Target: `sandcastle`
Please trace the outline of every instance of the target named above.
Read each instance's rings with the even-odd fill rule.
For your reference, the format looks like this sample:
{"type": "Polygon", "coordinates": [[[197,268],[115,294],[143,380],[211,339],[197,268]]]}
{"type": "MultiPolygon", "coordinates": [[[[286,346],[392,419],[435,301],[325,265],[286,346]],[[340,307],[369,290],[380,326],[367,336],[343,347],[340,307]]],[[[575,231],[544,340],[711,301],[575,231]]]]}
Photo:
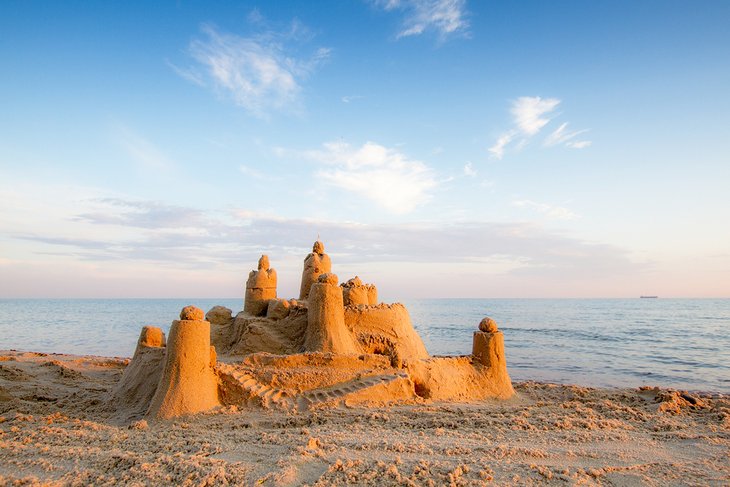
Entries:
{"type": "Polygon", "coordinates": [[[506,364],[503,335],[492,318],[484,318],[474,333],[472,354],[462,356],[430,357],[404,305],[378,303],[376,286],[362,282],[357,276],[340,284],[322,242],[317,241],[304,262],[299,299],[277,298],[276,272],[270,265],[268,256],[263,255],[247,279],[243,310],[234,316],[230,309],[217,305],[204,316],[202,310],[191,306],[182,309],[180,320],[173,321],[167,342],[160,328],[143,327],[135,353],[110,399],[117,420],[124,422],[142,418],[165,419],[212,410],[219,406],[254,407],[278,407],[294,411],[329,405],[373,405],[430,401],[465,401],[489,398],[506,399],[514,395],[506,364]]]}

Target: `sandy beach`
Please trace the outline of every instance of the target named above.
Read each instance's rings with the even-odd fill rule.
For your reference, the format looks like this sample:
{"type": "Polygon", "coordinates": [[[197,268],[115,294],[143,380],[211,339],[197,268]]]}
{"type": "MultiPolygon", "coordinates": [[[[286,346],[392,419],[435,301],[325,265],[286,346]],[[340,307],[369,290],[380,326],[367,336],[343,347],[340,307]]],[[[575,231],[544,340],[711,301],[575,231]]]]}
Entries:
{"type": "Polygon", "coordinates": [[[108,399],[113,386],[119,381],[128,359],[3,351],[0,360],[0,485],[67,485],[166,484],[189,485],[299,485],[480,485],[485,483],[523,485],[557,483],[580,485],[728,485],[730,481],[730,398],[716,394],[690,394],[664,389],[601,389],[531,382],[515,383],[516,397],[505,401],[491,400],[442,403],[429,401],[379,408],[350,407],[343,403],[318,407],[305,412],[251,407],[222,407],[210,412],[168,421],[120,423],[111,419],[108,399]]]}

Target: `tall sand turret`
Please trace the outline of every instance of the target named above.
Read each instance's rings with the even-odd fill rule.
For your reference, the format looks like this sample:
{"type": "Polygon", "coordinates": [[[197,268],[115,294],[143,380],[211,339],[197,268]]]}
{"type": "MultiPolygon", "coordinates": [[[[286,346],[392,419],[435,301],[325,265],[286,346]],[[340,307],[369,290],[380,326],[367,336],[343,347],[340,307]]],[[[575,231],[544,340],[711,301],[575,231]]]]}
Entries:
{"type": "Polygon", "coordinates": [[[159,419],[163,419],[210,410],[219,404],[217,378],[214,372],[215,360],[215,349],[210,346],[210,323],[204,320],[203,310],[191,306],[183,308],[179,320],[173,321],[170,331],[167,346],[164,369],[146,416],[159,419]]]}
{"type": "Polygon", "coordinates": [[[342,291],[338,284],[338,277],[334,274],[326,273],[319,276],[317,282],[312,285],[309,293],[307,325],[305,337],[305,350],[337,353],[342,354],[354,354],[359,353],[359,349],[351,333],[345,323],[343,297],[342,291]]]}
{"type": "Polygon", "coordinates": [[[303,300],[308,299],[311,286],[317,282],[319,276],[325,273],[330,273],[332,266],[330,258],[324,251],[324,244],[319,240],[314,243],[312,253],[308,254],[304,261],[304,265],[301,282],[299,299],[303,300]]]}
{"type": "Polygon", "coordinates": [[[277,275],[275,269],[270,268],[269,257],[263,254],[258,262],[258,270],[250,272],[246,285],[246,289],[244,305],[244,311],[255,316],[262,316],[266,315],[269,301],[277,297],[277,275]]]}
{"type": "Polygon", "coordinates": [[[504,344],[504,336],[502,332],[498,330],[497,323],[492,318],[486,317],[479,322],[479,330],[474,332],[473,339],[472,357],[475,362],[487,368],[487,372],[491,380],[491,386],[496,390],[501,391],[501,396],[508,397],[515,393],[514,392],[507,369],[506,358],[504,344]]]}

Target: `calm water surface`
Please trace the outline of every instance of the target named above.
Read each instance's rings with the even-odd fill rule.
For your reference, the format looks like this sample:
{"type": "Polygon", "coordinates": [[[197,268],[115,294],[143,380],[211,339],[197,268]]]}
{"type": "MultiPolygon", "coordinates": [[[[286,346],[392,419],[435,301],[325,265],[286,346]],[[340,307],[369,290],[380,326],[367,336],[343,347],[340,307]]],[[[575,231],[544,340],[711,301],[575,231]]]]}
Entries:
{"type": "MultiPolygon", "coordinates": [[[[481,318],[488,315],[496,319],[505,335],[506,351],[510,375],[517,380],[531,379],[598,386],[635,386],[645,384],[705,391],[730,392],[730,300],[660,299],[593,300],[545,299],[440,299],[405,301],[413,322],[432,355],[470,354],[472,332],[481,318]]],[[[206,310],[217,304],[226,306],[237,312],[242,306],[241,299],[167,299],[73,300],[0,300],[0,349],[120,356],[131,356],[142,325],[160,326],[166,331],[183,306],[193,304],[206,310]]]]}

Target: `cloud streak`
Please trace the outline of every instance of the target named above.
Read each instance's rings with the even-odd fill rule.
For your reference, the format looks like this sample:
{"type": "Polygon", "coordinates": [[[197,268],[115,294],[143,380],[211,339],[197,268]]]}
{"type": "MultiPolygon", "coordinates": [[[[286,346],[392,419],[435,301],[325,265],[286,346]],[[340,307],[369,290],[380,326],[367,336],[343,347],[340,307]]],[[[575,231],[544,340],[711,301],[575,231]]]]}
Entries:
{"type": "Polygon", "coordinates": [[[187,51],[198,64],[188,69],[182,69],[172,65],[174,71],[184,78],[198,85],[211,87],[257,117],[267,118],[272,110],[281,111],[297,111],[300,107],[301,83],[328,59],[331,51],[327,48],[316,49],[309,57],[298,57],[292,54],[295,50],[288,45],[296,41],[301,43],[306,31],[299,23],[294,23],[289,31],[282,33],[268,31],[255,36],[244,37],[222,31],[210,24],[204,24],[201,28],[204,37],[192,40],[187,51]]]}
{"type": "MultiPolygon", "coordinates": [[[[20,279],[25,265],[32,265],[39,277],[54,269],[57,275],[68,274],[76,292],[91,295],[104,290],[93,286],[129,286],[126,292],[140,293],[135,281],[149,281],[150,292],[165,288],[165,278],[184,279],[175,285],[179,292],[207,292],[209,285],[222,286],[216,279],[224,279],[229,289],[238,289],[240,282],[262,252],[269,254],[282,275],[298,276],[301,272],[301,260],[318,234],[327,243],[328,251],[343,273],[376,272],[384,282],[398,283],[398,289],[409,289],[419,295],[439,295],[444,277],[459,283],[467,273],[472,282],[450,290],[451,295],[472,295],[496,288],[484,280],[485,275],[496,276],[514,283],[531,283],[538,295],[542,284],[559,277],[562,283],[572,279],[616,278],[637,272],[638,268],[623,249],[614,246],[587,242],[549,231],[538,224],[476,221],[370,224],[301,218],[286,218],[242,208],[207,210],[123,197],[78,200],[82,188],[66,187],[52,198],[37,199],[31,192],[10,193],[16,207],[32,207],[36,222],[18,225],[14,215],[0,210],[0,232],[3,236],[5,269],[13,268],[20,279]],[[88,285],[87,277],[98,284],[88,285]]],[[[45,293],[26,282],[26,294],[45,293]]],[[[556,210],[544,209],[553,216],[561,216],[556,210]]]]}
{"type": "Polygon", "coordinates": [[[375,3],[387,11],[398,10],[404,12],[404,18],[401,29],[395,37],[400,38],[420,35],[429,31],[434,31],[443,39],[451,35],[466,32],[469,26],[466,16],[465,0],[384,0],[375,3]]]}
{"type": "Polygon", "coordinates": [[[190,228],[195,228],[205,224],[204,213],[198,210],[166,204],[154,201],[138,201],[115,198],[103,198],[92,201],[98,209],[97,211],[78,214],[74,219],[95,224],[114,225],[151,229],[190,228]]]}
{"type": "MultiPolygon", "coordinates": [[[[501,160],[504,156],[508,146],[515,142],[515,150],[519,150],[527,146],[530,140],[541,132],[556,116],[555,111],[562,101],[555,98],[527,97],[519,97],[511,103],[510,112],[512,119],[513,127],[499,135],[494,143],[488,150],[492,157],[501,160]]],[[[564,122],[544,139],[543,146],[548,147],[560,145],[571,148],[580,149],[590,146],[592,141],[582,140],[572,140],[579,135],[585,133],[588,129],[571,131],[567,129],[568,123],[564,122]]]]}
{"type": "Polygon", "coordinates": [[[592,143],[589,141],[573,141],[574,138],[588,131],[587,129],[571,131],[567,130],[568,122],[562,124],[545,139],[544,145],[548,147],[561,144],[565,144],[567,147],[578,148],[583,148],[588,146],[592,143]]]}
{"type": "MultiPolygon", "coordinates": [[[[552,233],[535,224],[482,222],[386,224],[369,224],[283,218],[237,210],[226,214],[163,204],[158,202],[117,199],[104,199],[86,202],[97,207],[91,212],[68,215],[69,225],[92,225],[99,228],[96,232],[79,232],[80,236],[71,236],[5,231],[9,238],[43,244],[49,249],[58,248],[81,259],[95,261],[117,260],[143,261],[175,266],[197,268],[207,265],[227,265],[252,261],[262,250],[288,255],[305,252],[312,239],[319,233],[327,242],[330,250],[342,263],[377,262],[451,263],[478,263],[490,259],[507,259],[521,263],[521,273],[528,269],[543,272],[547,269],[573,269],[581,267],[604,267],[609,263],[625,270],[633,267],[625,252],[617,247],[590,243],[552,233]],[[113,230],[115,235],[125,228],[143,230],[130,233],[135,236],[124,240],[103,238],[113,230]]],[[[569,217],[573,214],[567,210],[525,200],[514,203],[557,217],[569,217]]]]}

